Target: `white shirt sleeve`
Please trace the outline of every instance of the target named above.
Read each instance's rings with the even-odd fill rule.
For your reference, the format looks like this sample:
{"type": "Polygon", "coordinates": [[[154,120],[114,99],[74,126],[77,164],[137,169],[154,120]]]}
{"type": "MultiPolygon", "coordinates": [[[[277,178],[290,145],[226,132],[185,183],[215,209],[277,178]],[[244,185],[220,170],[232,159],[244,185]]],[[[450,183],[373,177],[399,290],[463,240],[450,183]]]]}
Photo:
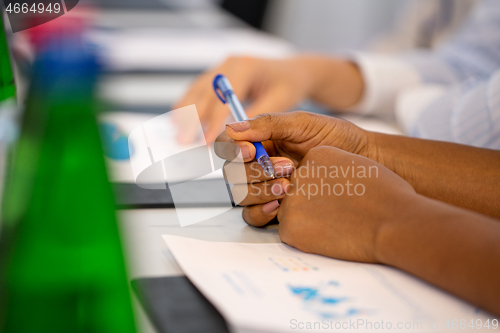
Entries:
{"type": "Polygon", "coordinates": [[[383,116],[394,115],[395,103],[398,94],[405,89],[412,88],[421,84],[422,80],[418,71],[411,65],[395,56],[370,54],[366,53],[354,53],[351,58],[357,65],[361,72],[364,82],[364,92],[361,101],[356,105],[348,109],[361,114],[375,114],[383,116]]]}
{"type": "Polygon", "coordinates": [[[434,84],[451,86],[471,78],[486,81],[496,69],[500,68],[500,5],[500,0],[483,0],[477,6],[463,26],[450,40],[435,50],[416,50],[404,54],[392,55],[382,55],[366,53],[350,53],[349,58],[359,66],[365,82],[365,90],[361,101],[349,110],[364,114],[394,115],[396,99],[408,89],[414,89],[420,85],[434,84]]]}
{"type": "Polygon", "coordinates": [[[422,107],[413,120],[409,121],[405,131],[410,136],[434,140],[446,141],[492,149],[500,149],[500,69],[489,80],[485,81],[470,79],[447,89],[440,94],[436,92],[434,100],[422,107]]]}

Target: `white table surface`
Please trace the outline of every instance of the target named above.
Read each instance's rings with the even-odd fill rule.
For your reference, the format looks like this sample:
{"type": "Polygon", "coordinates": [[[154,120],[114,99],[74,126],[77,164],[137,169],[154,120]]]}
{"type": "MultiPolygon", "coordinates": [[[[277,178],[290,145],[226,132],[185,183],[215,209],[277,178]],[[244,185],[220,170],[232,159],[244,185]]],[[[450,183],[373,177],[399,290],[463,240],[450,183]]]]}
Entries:
{"type": "MultiPolygon", "coordinates": [[[[179,226],[175,209],[147,209],[119,210],[119,215],[128,265],[130,279],[146,277],[174,276],[183,275],[161,237],[162,234],[178,235],[202,240],[236,242],[257,243],[271,243],[280,242],[277,229],[279,225],[272,225],[262,228],[257,228],[247,225],[241,217],[241,208],[234,208],[218,216],[196,224],[184,227],[179,226]]],[[[209,212],[212,208],[195,208],[200,210],[209,212]]]]}
{"type": "MultiPolygon", "coordinates": [[[[241,217],[242,208],[233,208],[227,212],[203,222],[185,227],[180,227],[175,209],[145,209],[123,210],[118,211],[119,220],[128,268],[128,274],[130,279],[149,277],[159,277],[184,275],[175,261],[161,237],[162,233],[194,238],[203,240],[252,243],[271,243],[280,242],[278,234],[278,225],[273,225],[262,228],[257,228],[247,225],[241,217]]],[[[133,297],[134,306],[138,328],[140,332],[152,333],[156,332],[134,294],[133,297]]],[[[212,208],[195,208],[209,213],[212,208]]]]}

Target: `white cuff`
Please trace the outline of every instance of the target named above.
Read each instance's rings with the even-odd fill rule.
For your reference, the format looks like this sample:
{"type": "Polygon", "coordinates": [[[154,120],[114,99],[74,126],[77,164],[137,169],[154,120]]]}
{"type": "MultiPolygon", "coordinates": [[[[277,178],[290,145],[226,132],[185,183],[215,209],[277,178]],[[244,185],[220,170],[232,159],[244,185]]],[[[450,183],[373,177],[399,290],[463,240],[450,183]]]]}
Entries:
{"type": "Polygon", "coordinates": [[[429,105],[437,100],[444,95],[446,91],[446,87],[441,85],[436,85],[425,85],[407,89],[399,95],[396,101],[395,113],[397,122],[407,135],[411,135],[412,131],[421,115],[429,105]]]}
{"type": "Polygon", "coordinates": [[[410,65],[397,57],[389,55],[384,55],[360,53],[352,53],[351,58],[358,66],[362,74],[364,81],[364,92],[360,102],[347,110],[363,114],[375,114],[383,116],[394,115],[395,106],[395,102],[399,94],[406,89],[419,85],[422,81],[421,77],[418,71],[410,65]]]}

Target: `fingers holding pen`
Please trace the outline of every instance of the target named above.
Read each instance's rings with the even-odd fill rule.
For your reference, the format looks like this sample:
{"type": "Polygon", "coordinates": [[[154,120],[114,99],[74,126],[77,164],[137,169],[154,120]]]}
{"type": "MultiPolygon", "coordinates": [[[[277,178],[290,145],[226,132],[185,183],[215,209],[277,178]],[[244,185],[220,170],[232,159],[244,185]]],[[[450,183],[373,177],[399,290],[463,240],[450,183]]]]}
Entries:
{"type": "MultiPolygon", "coordinates": [[[[252,161],[255,157],[256,153],[256,148],[251,142],[247,141],[236,141],[230,138],[226,132],[222,132],[217,138],[214,144],[215,148],[215,152],[218,157],[225,160],[229,161],[248,162],[252,161]],[[241,156],[239,155],[241,152],[241,156]]],[[[271,141],[266,141],[262,143],[267,152],[272,156],[275,151],[274,146],[271,141]]]]}
{"type": "Polygon", "coordinates": [[[228,136],[226,132],[222,132],[217,138],[214,144],[215,154],[220,158],[226,160],[230,162],[234,161],[237,162],[249,162],[254,159],[256,152],[254,145],[250,142],[246,141],[235,141],[228,136]]]}
{"type": "Polygon", "coordinates": [[[265,204],[249,206],[244,207],[242,215],[244,221],[250,225],[257,227],[261,227],[272,221],[277,215],[280,204],[279,200],[274,200],[265,204]]]}
{"type": "MultiPolygon", "coordinates": [[[[229,183],[234,184],[248,184],[269,181],[273,179],[266,174],[260,165],[255,161],[246,163],[226,162],[223,168],[224,176],[229,183]]],[[[289,177],[295,169],[294,163],[290,159],[283,157],[271,157],[271,162],[273,165],[276,177],[280,178],[289,177]]]]}
{"type": "MultiPolygon", "coordinates": [[[[235,203],[244,206],[243,211],[243,219],[250,225],[258,227],[263,226],[271,221],[277,216],[277,212],[280,205],[280,201],[286,196],[290,188],[290,182],[286,177],[264,181],[245,184],[236,184],[232,186],[231,191],[233,199],[235,203]]],[[[280,169],[279,162],[275,164],[275,171],[280,169]]],[[[286,162],[285,158],[280,162],[286,162]]],[[[290,168],[290,174],[294,169],[290,168]]]]}
{"type": "Polygon", "coordinates": [[[283,199],[289,189],[290,184],[289,180],[285,178],[275,179],[270,181],[248,184],[237,184],[232,186],[231,191],[234,202],[242,206],[248,206],[252,205],[265,204],[274,200],[283,199]]]}

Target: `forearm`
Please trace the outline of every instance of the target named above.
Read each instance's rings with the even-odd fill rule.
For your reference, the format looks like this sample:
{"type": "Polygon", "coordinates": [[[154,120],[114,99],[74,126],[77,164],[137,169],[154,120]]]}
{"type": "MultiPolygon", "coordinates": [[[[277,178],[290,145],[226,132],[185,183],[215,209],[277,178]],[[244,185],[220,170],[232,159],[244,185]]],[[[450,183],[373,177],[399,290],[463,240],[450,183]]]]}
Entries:
{"type": "Polygon", "coordinates": [[[362,75],[356,65],[351,62],[331,57],[311,55],[305,55],[295,58],[297,66],[303,69],[311,79],[310,94],[310,98],[315,101],[333,108],[347,108],[357,103],[361,98],[363,92],[364,86],[362,75]]]}
{"type": "Polygon", "coordinates": [[[418,199],[408,202],[408,207],[413,207],[406,214],[399,216],[401,220],[390,223],[383,227],[378,236],[377,249],[378,260],[382,263],[396,267],[408,272],[443,289],[496,314],[500,314],[500,224],[491,218],[445,204],[419,195],[418,199]]]}
{"type": "Polygon", "coordinates": [[[478,148],[457,144],[404,137],[374,133],[370,133],[370,142],[369,157],[381,163],[399,175],[411,184],[415,189],[420,194],[495,217],[500,218],[500,157],[500,151],[478,148]]]}

